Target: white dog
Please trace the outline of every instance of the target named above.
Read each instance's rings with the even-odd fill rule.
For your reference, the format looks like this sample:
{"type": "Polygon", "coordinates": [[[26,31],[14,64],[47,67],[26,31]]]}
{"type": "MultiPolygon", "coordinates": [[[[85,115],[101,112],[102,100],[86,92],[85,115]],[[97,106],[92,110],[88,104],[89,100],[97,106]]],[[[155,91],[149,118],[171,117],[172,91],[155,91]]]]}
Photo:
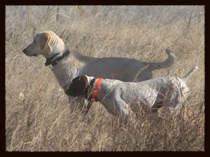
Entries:
{"type": "Polygon", "coordinates": [[[184,103],[188,96],[189,89],[186,84],[186,80],[199,68],[196,65],[188,74],[181,78],[173,77],[162,77],[141,82],[136,83],[134,82],[123,82],[118,80],[108,79],[95,78],[91,76],[82,75],[75,78],[70,85],[66,87],[65,92],[67,95],[75,97],[78,96],[83,96],[87,99],[91,101],[92,100],[98,101],[103,104],[107,111],[116,116],[120,116],[121,115],[125,116],[129,116],[130,120],[134,122],[135,114],[140,113],[141,107],[148,112],[152,111],[152,113],[156,112],[157,114],[158,109],[164,106],[166,110],[172,113],[175,111],[184,103]]]}
{"type": "MultiPolygon", "coordinates": [[[[122,81],[134,81],[135,77],[139,81],[147,80],[152,78],[152,74],[151,71],[157,69],[164,68],[168,67],[174,63],[174,56],[170,50],[166,50],[168,57],[165,61],[159,63],[157,62],[142,62],[134,59],[122,58],[99,58],[84,56],[77,52],[70,52],[67,48],[62,39],[59,38],[54,32],[50,31],[46,31],[37,34],[34,39],[35,40],[22,51],[28,56],[34,56],[43,55],[46,59],[45,66],[52,65],[53,67],[53,71],[62,88],[74,78],[79,75],[90,75],[96,77],[108,78],[113,79],[118,79],[122,81]]],[[[71,102],[71,108],[73,109],[75,106],[71,102]]]]}

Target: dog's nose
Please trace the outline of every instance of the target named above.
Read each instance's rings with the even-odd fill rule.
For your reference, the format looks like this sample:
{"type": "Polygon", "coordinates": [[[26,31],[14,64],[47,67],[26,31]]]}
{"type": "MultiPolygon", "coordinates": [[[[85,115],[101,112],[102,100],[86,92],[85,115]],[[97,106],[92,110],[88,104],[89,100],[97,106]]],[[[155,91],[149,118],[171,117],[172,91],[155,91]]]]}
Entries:
{"type": "Polygon", "coordinates": [[[27,48],[23,49],[23,53],[26,54],[26,49],[27,48]]]}
{"type": "Polygon", "coordinates": [[[65,94],[69,96],[69,92],[66,90],[65,89],[65,94]]]}
{"type": "Polygon", "coordinates": [[[67,89],[64,90],[64,91],[66,95],[70,96],[70,91],[67,89]]]}
{"type": "Polygon", "coordinates": [[[65,85],[64,88],[64,90],[68,90],[69,89],[69,85],[65,85]]]}
{"type": "Polygon", "coordinates": [[[65,85],[64,88],[65,93],[68,95],[69,91],[69,86],[67,85],[65,85]]]}

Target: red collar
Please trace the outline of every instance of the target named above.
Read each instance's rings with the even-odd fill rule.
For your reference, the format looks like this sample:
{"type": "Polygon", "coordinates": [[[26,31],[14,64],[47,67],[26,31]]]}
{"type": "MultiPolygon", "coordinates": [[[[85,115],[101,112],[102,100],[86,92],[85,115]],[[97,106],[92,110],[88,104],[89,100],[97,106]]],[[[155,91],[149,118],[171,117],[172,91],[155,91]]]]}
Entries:
{"type": "Polygon", "coordinates": [[[93,98],[90,100],[97,101],[98,101],[98,97],[97,99],[99,87],[103,79],[102,78],[98,78],[95,85],[93,92],[93,98]]]}

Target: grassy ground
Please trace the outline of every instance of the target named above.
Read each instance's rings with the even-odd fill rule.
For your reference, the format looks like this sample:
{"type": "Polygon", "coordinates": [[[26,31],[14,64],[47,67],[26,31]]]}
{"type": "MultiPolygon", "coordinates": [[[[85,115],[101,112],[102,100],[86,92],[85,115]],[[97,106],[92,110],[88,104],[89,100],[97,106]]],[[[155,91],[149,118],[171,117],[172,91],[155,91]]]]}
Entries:
{"type": "Polygon", "coordinates": [[[85,15],[75,6],[6,6],[6,56],[5,60],[6,68],[6,118],[5,122],[6,130],[6,150],[9,151],[204,151],[204,128],[205,114],[204,91],[204,72],[205,68],[204,63],[204,6],[198,6],[99,6],[97,12],[93,12],[94,6],[82,6],[86,12],[85,15]],[[83,54],[98,57],[110,57],[112,56],[134,58],[143,61],[163,61],[167,57],[164,51],[167,46],[176,54],[176,63],[170,68],[153,71],[154,77],[169,76],[177,76],[181,77],[187,73],[191,68],[198,65],[200,69],[189,79],[187,83],[191,91],[189,98],[182,109],[180,114],[176,119],[172,119],[169,115],[165,115],[160,112],[159,118],[155,118],[143,117],[144,121],[137,120],[137,125],[135,129],[131,126],[126,126],[118,124],[118,119],[107,113],[103,106],[98,103],[93,105],[84,122],[80,113],[70,113],[69,105],[67,97],[59,86],[50,68],[44,66],[45,60],[43,56],[35,57],[28,57],[22,53],[22,49],[32,41],[35,34],[45,30],[52,30],[62,38],[71,51],[76,50],[83,54]]]}

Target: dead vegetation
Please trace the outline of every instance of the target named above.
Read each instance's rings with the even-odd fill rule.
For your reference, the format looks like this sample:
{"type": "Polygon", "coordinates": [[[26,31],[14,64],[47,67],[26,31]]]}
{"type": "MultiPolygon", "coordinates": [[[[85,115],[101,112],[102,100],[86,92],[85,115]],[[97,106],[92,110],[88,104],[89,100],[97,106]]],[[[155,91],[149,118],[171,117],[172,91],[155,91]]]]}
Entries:
{"type": "Polygon", "coordinates": [[[6,68],[6,118],[5,122],[6,148],[7,151],[204,151],[204,128],[205,114],[204,91],[204,6],[98,6],[97,8],[93,6],[81,6],[87,15],[83,16],[76,6],[6,6],[6,26],[5,30],[6,36],[6,56],[5,60],[6,68]],[[62,89],[61,90],[49,67],[44,67],[45,59],[42,57],[27,57],[22,53],[22,49],[32,41],[35,34],[45,30],[52,30],[61,37],[68,46],[70,51],[77,50],[83,54],[98,57],[126,57],[138,59],[142,61],[162,61],[167,57],[164,51],[167,46],[176,54],[176,62],[171,68],[154,71],[154,77],[167,76],[177,76],[181,77],[185,74],[193,67],[198,65],[199,69],[189,80],[187,83],[191,91],[190,96],[181,111],[180,115],[174,119],[169,115],[165,115],[163,110],[158,118],[150,118],[146,116],[138,120],[135,129],[131,126],[120,125],[118,119],[106,112],[102,105],[94,103],[84,122],[80,113],[70,113],[68,100],[62,89]]]}

